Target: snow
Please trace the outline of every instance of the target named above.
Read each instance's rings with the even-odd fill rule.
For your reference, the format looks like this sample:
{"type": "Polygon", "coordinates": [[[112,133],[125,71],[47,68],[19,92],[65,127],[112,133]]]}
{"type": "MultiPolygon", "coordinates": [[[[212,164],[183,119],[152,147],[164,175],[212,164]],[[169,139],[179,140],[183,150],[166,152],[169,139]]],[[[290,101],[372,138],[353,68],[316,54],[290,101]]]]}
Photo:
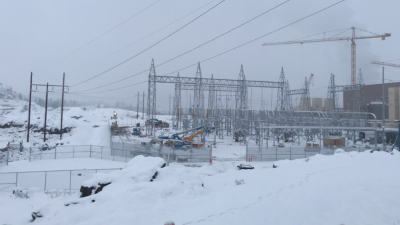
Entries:
{"type": "Polygon", "coordinates": [[[99,169],[120,168],[124,168],[127,164],[123,162],[105,160],[93,158],[70,158],[68,159],[44,160],[28,162],[27,160],[16,161],[14,162],[10,162],[8,166],[0,167],[0,173],[9,172],[16,172],[39,171],[62,170],[92,169],[99,169]]]}
{"type": "Polygon", "coordinates": [[[34,224],[163,224],[168,221],[173,221],[178,224],[316,224],[400,224],[400,181],[398,177],[400,170],[400,153],[396,149],[393,154],[382,152],[342,152],[328,156],[316,155],[308,159],[286,160],[273,162],[277,169],[267,162],[253,162],[254,170],[237,170],[236,166],[244,162],[214,162],[212,166],[205,163],[189,166],[171,163],[169,167],[159,168],[163,159],[139,156],[131,160],[125,169],[104,175],[97,175],[86,183],[92,184],[110,179],[114,182],[104,188],[100,193],[79,199],[79,193],[72,196],[61,196],[54,199],[38,191],[27,199],[15,198],[5,193],[0,194],[0,216],[1,224],[28,224],[32,212],[40,211],[43,217],[36,220],[34,224]],[[158,170],[158,177],[150,183],[151,176],[158,170]],[[239,186],[237,180],[243,180],[239,186]]]}

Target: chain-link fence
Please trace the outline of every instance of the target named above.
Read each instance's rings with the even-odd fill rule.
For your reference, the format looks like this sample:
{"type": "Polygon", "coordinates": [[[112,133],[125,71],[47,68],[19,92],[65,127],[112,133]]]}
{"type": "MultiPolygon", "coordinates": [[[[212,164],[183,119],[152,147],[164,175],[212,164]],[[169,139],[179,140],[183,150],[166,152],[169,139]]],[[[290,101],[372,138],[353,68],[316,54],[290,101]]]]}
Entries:
{"type": "Polygon", "coordinates": [[[79,190],[82,183],[86,180],[92,178],[94,174],[99,172],[104,173],[109,173],[109,172],[122,169],[123,168],[113,168],[109,169],[94,169],[72,170],[62,170],[42,171],[14,172],[0,173],[0,191],[11,191],[15,188],[18,187],[22,189],[35,188],[46,191],[47,190],[79,190]]]}
{"type": "Polygon", "coordinates": [[[22,150],[15,150],[9,149],[4,152],[0,152],[0,165],[8,165],[8,162],[24,159],[25,160],[33,161],[49,159],[78,158],[92,158],[105,159],[115,161],[127,162],[134,157],[138,155],[161,157],[170,162],[208,162],[212,156],[212,142],[206,142],[203,147],[199,148],[190,147],[186,148],[174,148],[168,147],[159,143],[153,144],[137,142],[131,143],[121,143],[113,142],[111,147],[91,145],[60,145],[50,149],[44,150],[38,147],[32,147],[22,150]]]}
{"type": "Polygon", "coordinates": [[[121,143],[113,142],[111,152],[114,158],[123,159],[129,159],[134,157],[137,155],[160,157],[164,158],[168,162],[209,162],[212,156],[212,146],[213,142],[205,142],[204,147],[197,148],[188,146],[187,148],[175,148],[166,146],[159,143],[155,144],[143,143],[145,142],[121,143]]]}
{"type": "MultiPolygon", "coordinates": [[[[333,155],[336,149],[340,149],[338,147],[334,148],[316,147],[302,147],[298,146],[284,147],[271,147],[267,148],[264,146],[256,146],[246,145],[246,161],[274,161],[287,159],[291,160],[295,159],[306,158],[313,156],[317,154],[328,155],[333,155]]],[[[368,150],[373,150],[369,147],[361,146],[355,147],[341,147],[340,148],[347,152],[355,151],[362,152],[368,150]]]]}

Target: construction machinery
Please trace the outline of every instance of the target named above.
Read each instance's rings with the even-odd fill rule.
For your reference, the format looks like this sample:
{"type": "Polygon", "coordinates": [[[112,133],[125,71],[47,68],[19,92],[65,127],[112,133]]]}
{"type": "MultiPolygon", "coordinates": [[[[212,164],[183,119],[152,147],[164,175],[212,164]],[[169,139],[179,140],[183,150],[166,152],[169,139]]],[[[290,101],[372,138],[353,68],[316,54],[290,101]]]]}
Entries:
{"type": "Polygon", "coordinates": [[[337,41],[345,41],[343,40],[351,41],[351,84],[354,85],[356,84],[356,47],[355,40],[361,39],[380,38],[384,41],[386,37],[390,37],[392,35],[389,33],[381,34],[377,34],[360,29],[353,27],[349,28],[343,29],[344,31],[338,34],[328,38],[325,38],[325,33],[327,33],[328,32],[323,32],[324,35],[322,39],[299,40],[298,39],[296,40],[284,42],[279,42],[265,43],[261,46],[273,45],[294,44],[314,43],[315,42],[337,41]],[[338,35],[342,33],[350,30],[351,29],[352,31],[352,36],[350,37],[337,37],[338,35]],[[355,30],[371,33],[374,35],[364,36],[356,36],[355,30]]]}
{"type": "Polygon", "coordinates": [[[161,121],[163,120],[153,119],[149,119],[145,121],[145,125],[148,126],[152,124],[157,128],[169,128],[169,123],[165,122],[161,121]]]}
{"type": "Polygon", "coordinates": [[[133,130],[132,135],[136,136],[140,136],[141,133],[140,128],[136,127],[134,127],[133,130]]]}
{"type": "Polygon", "coordinates": [[[180,148],[189,148],[189,146],[200,148],[204,145],[203,143],[194,141],[194,138],[201,134],[205,132],[210,134],[210,131],[203,126],[200,126],[200,127],[193,129],[188,130],[174,134],[165,142],[167,146],[171,147],[180,148]],[[183,136],[193,131],[197,131],[196,132],[186,137],[183,136]]]}

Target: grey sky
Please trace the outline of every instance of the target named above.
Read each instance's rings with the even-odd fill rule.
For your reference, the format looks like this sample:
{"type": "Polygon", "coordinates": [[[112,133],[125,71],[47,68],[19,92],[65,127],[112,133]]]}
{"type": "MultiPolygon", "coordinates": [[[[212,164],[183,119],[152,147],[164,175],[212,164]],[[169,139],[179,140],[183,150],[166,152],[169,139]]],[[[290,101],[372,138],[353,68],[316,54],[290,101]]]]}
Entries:
{"type": "MultiPolygon", "coordinates": [[[[0,82],[6,83],[17,91],[27,94],[29,86],[29,73],[34,72],[34,83],[43,83],[60,84],[62,80],[62,73],[66,72],[66,84],[73,85],[102,72],[136,54],[174,31],[219,2],[218,0],[163,30],[123,50],[95,63],[91,63],[140,39],[208,3],[213,0],[191,1],[162,0],[142,13],[75,53],[56,63],[52,63],[104,33],[156,1],[16,1],[2,0],[0,10],[0,82]]],[[[400,0],[348,0],[325,11],[255,42],[202,64],[203,77],[228,78],[237,79],[241,63],[247,79],[277,81],[282,66],[292,89],[301,88],[304,78],[311,73],[315,73],[314,84],[311,88],[311,97],[325,97],[330,73],[335,73],[338,84],[350,84],[350,42],[345,41],[320,43],[262,47],[263,42],[286,41],[322,32],[344,28],[356,27],[377,33],[391,32],[392,36],[384,41],[373,39],[357,41],[357,70],[361,67],[366,84],[381,82],[381,67],[369,63],[374,60],[383,61],[400,58],[399,14],[400,10],[400,0]]],[[[153,57],[156,65],[201,44],[218,35],[283,2],[283,0],[255,1],[234,1],[227,0],[211,11],[174,35],[143,54],[93,80],[72,88],[70,92],[83,90],[103,85],[148,69],[153,57]]],[[[211,43],[156,69],[157,75],[163,75],[205,59],[267,33],[334,3],[339,0],[292,0],[267,14],[211,43]]],[[[147,91],[147,82],[140,85],[116,91],[89,95],[99,97],[118,98],[136,104],[135,94],[139,91],[147,91]]],[[[157,86],[158,107],[168,107],[168,94],[173,94],[173,85],[161,84],[157,86]]],[[[96,90],[101,91],[124,86],[147,80],[148,72],[116,84],[96,90]]],[[[388,79],[400,81],[400,70],[396,68],[387,68],[385,74],[388,79]]],[[[253,108],[259,108],[260,90],[253,89],[253,108]]],[[[180,76],[194,76],[197,68],[193,67],[180,72],[180,76]]],[[[272,90],[266,90],[264,99],[269,101],[272,90]]],[[[91,99],[81,95],[78,99],[91,99]]],[[[369,35],[359,31],[357,35],[369,35]]],[[[348,32],[342,35],[352,35],[348,32]]]]}

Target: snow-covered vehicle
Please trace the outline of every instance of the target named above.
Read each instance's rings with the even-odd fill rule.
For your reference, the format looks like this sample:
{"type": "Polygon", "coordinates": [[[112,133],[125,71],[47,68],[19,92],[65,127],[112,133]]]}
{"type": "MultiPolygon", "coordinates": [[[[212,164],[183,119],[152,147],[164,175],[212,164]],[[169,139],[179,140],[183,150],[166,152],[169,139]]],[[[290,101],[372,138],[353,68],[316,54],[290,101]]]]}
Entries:
{"type": "Polygon", "coordinates": [[[239,164],[241,165],[237,166],[239,170],[246,169],[253,169],[255,168],[250,165],[239,164]]]}

